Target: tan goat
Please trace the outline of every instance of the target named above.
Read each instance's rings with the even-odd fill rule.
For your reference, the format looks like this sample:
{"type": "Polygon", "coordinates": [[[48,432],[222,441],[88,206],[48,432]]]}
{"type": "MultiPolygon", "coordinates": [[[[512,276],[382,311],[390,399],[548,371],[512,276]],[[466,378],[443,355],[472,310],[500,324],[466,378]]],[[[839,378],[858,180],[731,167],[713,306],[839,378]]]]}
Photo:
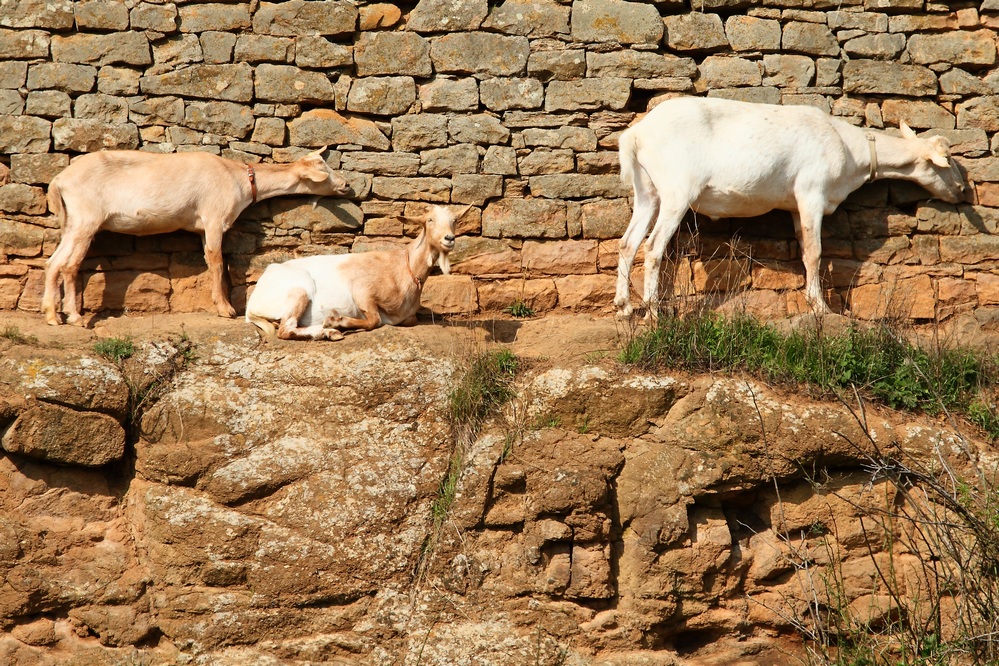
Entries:
{"type": "Polygon", "coordinates": [[[278,322],[276,334],[280,339],[340,340],[343,336],[339,329],[371,330],[382,325],[396,325],[414,316],[419,308],[423,284],[436,262],[446,275],[450,269],[448,254],[455,245],[455,220],[468,211],[468,206],[455,216],[444,206],[434,206],[420,219],[421,231],[405,248],[352,254],[310,256],[268,266],[247,301],[246,319],[269,337],[275,336],[274,322],[278,322]]]}
{"type": "Polygon", "coordinates": [[[64,287],[63,303],[69,324],[82,324],[76,287],[76,276],[93,238],[100,229],[139,236],[185,230],[201,235],[212,284],[212,298],[219,316],[235,317],[226,286],[221,248],[223,236],[243,210],[256,201],[286,194],[305,194],[321,196],[345,196],[351,189],[343,178],[333,173],[322,157],[323,148],[291,163],[247,165],[204,152],[160,154],[137,151],[106,151],[87,154],[76,159],[51,182],[48,191],[49,208],[59,219],[63,238],[46,264],[45,285],[42,307],[48,324],[58,325],[59,279],[64,287]]]}

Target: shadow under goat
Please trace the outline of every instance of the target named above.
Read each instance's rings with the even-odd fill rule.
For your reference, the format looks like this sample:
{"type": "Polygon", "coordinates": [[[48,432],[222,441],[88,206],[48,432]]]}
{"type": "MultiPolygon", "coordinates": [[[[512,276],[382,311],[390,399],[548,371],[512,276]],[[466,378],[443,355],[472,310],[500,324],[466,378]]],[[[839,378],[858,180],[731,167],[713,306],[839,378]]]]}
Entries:
{"type": "Polygon", "coordinates": [[[77,273],[95,235],[102,230],[142,236],[184,230],[200,234],[210,275],[213,302],[220,317],[236,316],[226,288],[222,252],[222,237],[243,210],[255,202],[280,195],[346,196],[352,190],[345,180],[331,170],[322,156],[323,148],[288,164],[246,164],[203,152],[157,154],[140,151],[102,151],[79,156],[50,182],[48,193],[49,208],[58,217],[62,232],[61,240],[46,265],[42,310],[48,324],[58,325],[59,281],[63,286],[63,304],[69,324],[82,324],[76,286],[77,273]]]}
{"type": "Polygon", "coordinates": [[[456,215],[444,206],[433,206],[424,217],[416,220],[421,226],[419,233],[405,248],[352,254],[320,255],[300,258],[268,266],[248,298],[245,318],[269,337],[302,340],[338,340],[343,338],[342,330],[372,330],[383,325],[397,325],[413,317],[419,308],[423,286],[435,262],[446,275],[451,271],[448,255],[455,245],[455,223],[470,207],[466,207],[456,215]]]}

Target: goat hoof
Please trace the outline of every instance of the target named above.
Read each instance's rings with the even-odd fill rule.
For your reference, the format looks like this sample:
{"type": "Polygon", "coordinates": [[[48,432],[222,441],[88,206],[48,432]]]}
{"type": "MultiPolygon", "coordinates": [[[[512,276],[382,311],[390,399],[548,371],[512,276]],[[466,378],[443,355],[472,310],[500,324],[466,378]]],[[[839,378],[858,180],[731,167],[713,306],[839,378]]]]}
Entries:
{"type": "Polygon", "coordinates": [[[58,326],[62,324],[61,319],[56,315],[46,315],[46,324],[53,326],[58,326]]]}
{"type": "Polygon", "coordinates": [[[217,307],[217,311],[219,316],[227,318],[233,318],[236,316],[236,312],[233,306],[229,305],[223,305],[217,307]]]}
{"type": "Polygon", "coordinates": [[[633,313],[633,307],[629,304],[622,306],[617,309],[617,316],[623,319],[630,318],[633,313]]]}
{"type": "Polygon", "coordinates": [[[78,314],[71,314],[67,316],[66,323],[70,325],[82,327],[84,325],[82,316],[78,314]]]}
{"type": "Polygon", "coordinates": [[[341,340],[345,337],[339,330],[333,329],[328,329],[323,332],[323,338],[330,341],[337,341],[341,340]]]}

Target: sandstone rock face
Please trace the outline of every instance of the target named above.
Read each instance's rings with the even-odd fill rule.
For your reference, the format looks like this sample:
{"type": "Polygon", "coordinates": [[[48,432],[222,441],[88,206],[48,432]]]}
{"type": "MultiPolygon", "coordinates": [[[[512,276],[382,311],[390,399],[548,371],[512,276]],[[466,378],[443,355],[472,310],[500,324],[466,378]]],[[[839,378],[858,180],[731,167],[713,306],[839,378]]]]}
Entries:
{"type": "MultiPolygon", "coordinates": [[[[339,343],[261,344],[245,323],[159,318],[153,331],[150,318],[110,323],[138,335],[135,365],[119,366],[84,352],[94,338],[76,330],[58,334],[62,348],[0,340],[0,433],[0,652],[11,665],[58,664],[67,652],[90,663],[294,663],[333,658],[345,664],[404,662],[452,664],[467,658],[499,665],[679,663],[689,642],[710,637],[702,657],[729,662],[778,657],[773,635],[788,632],[821,587],[826,564],[841,565],[843,602],[874,623],[884,594],[876,574],[889,555],[871,517],[895,500],[900,489],[863,469],[875,442],[890,442],[905,456],[944,456],[961,470],[960,447],[974,446],[986,461],[994,453],[929,419],[868,407],[865,422],[843,405],[778,394],[746,379],[674,376],[633,371],[592,353],[613,346],[615,324],[582,316],[522,322],[512,349],[532,362],[516,375],[514,400],[470,438],[458,439],[449,414],[449,391],[485,341],[474,329],[423,324],[351,335],[339,343]],[[159,375],[177,354],[181,329],[195,352],[128,421],[121,410],[136,408],[128,383],[159,375]],[[101,459],[88,444],[123,442],[125,424],[129,442],[122,462],[101,459]],[[454,473],[454,502],[441,509],[441,482],[454,473]],[[116,424],[119,436],[92,430],[91,421],[116,424]],[[805,477],[806,470],[826,474],[820,487],[805,477]]],[[[427,285],[443,300],[474,296],[469,275],[427,285]]],[[[557,295],[550,279],[521,282],[516,295],[542,305],[557,295]]],[[[920,554],[899,549],[891,562],[918,577],[920,554]]],[[[779,646],[796,654],[800,647],[790,637],[779,646]]]]}
{"type": "MultiPolygon", "coordinates": [[[[617,182],[619,134],[657,104],[676,95],[719,97],[762,103],[811,105],[854,125],[892,132],[903,121],[922,135],[942,135],[973,182],[959,242],[914,223],[900,226],[891,243],[872,220],[880,213],[916,220],[911,204],[928,200],[928,193],[900,181],[867,184],[837,211],[848,223],[825,222],[823,287],[835,304],[878,303],[872,279],[906,265],[905,278],[931,290],[935,303],[913,308],[897,303],[917,325],[937,320],[987,333],[994,323],[994,303],[978,300],[979,287],[996,271],[988,256],[999,201],[997,9],[991,1],[969,8],[914,0],[766,0],[629,1],[625,0],[421,0],[409,3],[292,0],[288,2],[152,2],[116,3],[21,0],[0,6],[0,170],[10,168],[9,182],[0,187],[0,310],[38,311],[40,275],[58,240],[58,222],[46,203],[44,188],[72,157],[97,150],[207,151],[245,163],[294,161],[308,150],[326,147],[329,166],[343,171],[361,211],[395,203],[405,209],[426,202],[474,205],[473,215],[487,223],[462,231],[477,238],[543,239],[553,254],[568,241],[619,238],[631,217],[632,189],[617,182]],[[975,262],[952,267],[946,257],[974,256],[975,262]],[[954,293],[976,295],[953,311],[954,293]]],[[[183,231],[154,242],[98,238],[88,253],[86,317],[136,311],[180,312],[208,307],[197,289],[207,281],[183,231]],[[134,252],[156,255],[124,262],[120,257],[134,252]]],[[[402,239],[404,230],[377,217],[321,230],[310,216],[296,224],[275,220],[266,202],[246,210],[224,247],[238,301],[252,288],[266,255],[332,252],[402,239]]],[[[800,271],[799,249],[784,213],[773,213],[752,224],[695,221],[698,241],[686,247],[704,266],[734,239],[750,260],[749,275],[800,271]]],[[[586,273],[553,304],[611,311],[605,283],[616,274],[615,257],[605,253],[595,274],[586,273]]],[[[516,255],[512,265],[480,275],[467,266],[478,314],[499,294],[538,278],[516,255]]],[[[769,319],[794,315],[801,295],[793,280],[761,282],[740,282],[769,319]]],[[[716,282],[700,279],[691,288],[711,290],[716,282]]],[[[707,300],[736,298],[730,295],[699,293],[707,300]]]]}

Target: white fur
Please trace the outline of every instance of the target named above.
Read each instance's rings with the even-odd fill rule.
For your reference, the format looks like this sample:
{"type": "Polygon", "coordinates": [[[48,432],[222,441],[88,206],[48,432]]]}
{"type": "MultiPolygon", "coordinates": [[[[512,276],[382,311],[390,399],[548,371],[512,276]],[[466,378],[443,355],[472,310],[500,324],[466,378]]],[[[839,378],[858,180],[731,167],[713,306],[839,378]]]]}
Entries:
{"type": "Polygon", "coordinates": [[[404,248],[353,254],[310,256],[268,266],[247,300],[246,319],[266,334],[285,339],[340,339],[339,329],[372,329],[382,325],[397,325],[414,316],[419,308],[423,283],[436,262],[445,274],[450,268],[447,255],[454,245],[455,222],[468,208],[455,215],[443,206],[434,206],[420,222],[422,228],[418,236],[404,248]],[[275,331],[274,321],[280,324],[275,331]]]}
{"type": "Polygon", "coordinates": [[[638,246],[652,227],[646,243],[644,302],[654,309],[658,301],[658,274],[666,247],[688,209],[712,218],[757,216],[774,209],[791,211],[806,270],[806,299],[817,311],[828,312],[819,282],[820,234],[822,217],[833,212],[848,195],[869,180],[871,161],[867,133],[874,137],[878,163],[877,178],[900,178],[915,181],[936,196],[950,202],[961,201],[965,187],[960,170],[950,158],[947,142],[939,136],[921,140],[903,123],[900,137],[858,128],[812,107],[767,105],[713,98],[686,97],[664,101],[619,137],[622,180],[634,187],[634,213],[621,241],[615,304],[622,315],[630,315],[629,290],[630,273],[638,246]]]}

